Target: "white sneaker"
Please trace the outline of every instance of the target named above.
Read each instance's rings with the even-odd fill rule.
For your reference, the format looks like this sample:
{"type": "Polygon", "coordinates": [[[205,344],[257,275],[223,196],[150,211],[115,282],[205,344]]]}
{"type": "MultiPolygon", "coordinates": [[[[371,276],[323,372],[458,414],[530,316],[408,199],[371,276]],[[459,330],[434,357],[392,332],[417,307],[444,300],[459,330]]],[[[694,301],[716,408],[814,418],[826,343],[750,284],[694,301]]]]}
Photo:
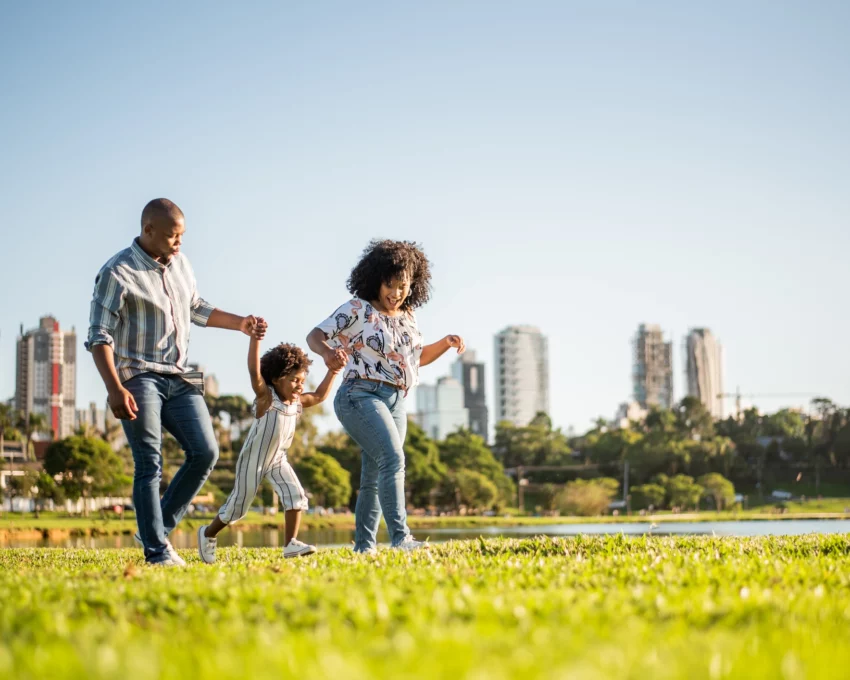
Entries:
{"type": "Polygon", "coordinates": [[[374,556],[378,555],[378,549],[373,547],[366,550],[360,551],[352,549],[353,553],[356,555],[361,555],[374,556]]]}
{"type": "MultiPolygon", "coordinates": [[[[168,539],[166,542],[167,547],[167,551],[171,560],[175,563],[176,566],[186,566],[186,562],[179,555],[168,539]]],[[[134,540],[140,547],[144,548],[140,534],[137,531],[134,535],[134,540]]]]}
{"type": "Polygon", "coordinates": [[[174,562],[179,566],[183,567],[187,566],[185,560],[181,557],[179,555],[176,550],[169,541],[166,541],[167,549],[170,559],[174,562]]]}
{"type": "Polygon", "coordinates": [[[291,558],[308,555],[312,554],[316,552],[316,546],[305,544],[294,537],[284,549],[283,553],[285,558],[291,558]]]}
{"type": "Polygon", "coordinates": [[[201,560],[208,564],[213,564],[216,560],[216,546],[217,542],[216,538],[210,538],[206,537],[205,532],[207,525],[203,525],[198,531],[198,549],[201,560]]]}
{"type": "Polygon", "coordinates": [[[146,563],[147,566],[156,567],[181,567],[186,566],[185,561],[180,560],[180,562],[174,561],[170,556],[166,559],[155,563],[147,562],[146,563]]]}
{"type": "Polygon", "coordinates": [[[415,540],[412,535],[408,534],[401,543],[392,547],[397,550],[408,551],[413,551],[421,549],[429,549],[429,543],[415,540]]]}

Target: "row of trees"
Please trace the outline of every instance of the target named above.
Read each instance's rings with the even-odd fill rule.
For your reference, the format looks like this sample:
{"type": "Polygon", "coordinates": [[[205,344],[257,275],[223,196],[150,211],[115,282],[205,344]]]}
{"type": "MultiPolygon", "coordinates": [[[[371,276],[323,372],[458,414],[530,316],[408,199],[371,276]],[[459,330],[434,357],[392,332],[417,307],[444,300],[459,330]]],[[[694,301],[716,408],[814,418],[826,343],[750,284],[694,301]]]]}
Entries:
{"type": "Polygon", "coordinates": [[[628,461],[635,485],[646,484],[658,475],[674,476],[682,474],[695,478],[712,473],[720,474],[740,487],[762,493],[776,482],[775,475],[779,468],[793,468],[800,478],[805,474],[819,487],[821,472],[827,469],[850,469],[850,409],[842,409],[826,399],[815,400],[809,415],[786,409],[766,416],[753,409],[747,410],[740,417],[714,421],[699,400],[688,396],[672,409],[653,409],[643,420],[631,422],[627,427],[610,428],[603,422],[583,436],[574,439],[572,443],[584,461],[597,466],[603,475],[621,470],[628,461]]]}
{"type": "MultiPolygon", "coordinates": [[[[715,422],[697,399],[685,398],[671,410],[657,409],[625,427],[611,427],[602,421],[584,435],[572,438],[552,426],[550,418],[542,412],[526,426],[498,423],[493,446],[464,429],[437,443],[411,420],[405,445],[407,498],[412,506],[478,510],[499,509],[515,504],[517,485],[504,470],[511,469],[533,493],[534,503],[545,509],[598,514],[620,493],[625,464],[629,464],[632,507],[693,508],[706,499],[711,507],[724,508],[734,501],[734,487],[764,489],[773,464],[781,462],[817,470],[850,468],[850,409],[843,409],[826,400],[815,400],[810,416],[787,410],[765,416],[752,409],[735,418],[715,422]]],[[[129,491],[133,460],[128,448],[116,453],[104,440],[80,434],[49,446],[43,472],[30,470],[9,480],[6,496],[34,496],[38,503],[65,498],[73,500],[100,495],[117,495],[129,491]]],[[[288,455],[316,504],[334,507],[353,506],[360,481],[361,451],[347,435],[337,431],[320,436],[313,420],[314,412],[305,412],[288,455]]],[[[250,405],[239,395],[207,399],[222,456],[206,488],[221,502],[233,486],[235,461],[252,420],[250,405]]],[[[16,428],[15,414],[5,407],[0,412],[0,437],[31,439],[39,423],[16,428]]],[[[164,486],[184,460],[177,441],[166,434],[163,441],[164,486]]],[[[264,489],[264,502],[271,502],[271,488],[264,489]]]]}

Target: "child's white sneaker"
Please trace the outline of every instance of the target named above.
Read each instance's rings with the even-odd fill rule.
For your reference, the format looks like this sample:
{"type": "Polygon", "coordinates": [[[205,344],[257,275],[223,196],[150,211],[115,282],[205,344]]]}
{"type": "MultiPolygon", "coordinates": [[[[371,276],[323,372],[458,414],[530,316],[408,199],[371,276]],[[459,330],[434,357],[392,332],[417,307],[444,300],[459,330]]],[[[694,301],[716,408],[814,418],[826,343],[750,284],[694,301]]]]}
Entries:
{"type": "Polygon", "coordinates": [[[429,543],[415,540],[412,535],[408,534],[403,540],[402,542],[392,547],[395,549],[405,551],[413,551],[421,549],[429,549],[429,543]]]}
{"type": "Polygon", "coordinates": [[[208,525],[200,526],[197,537],[199,554],[202,561],[208,564],[213,564],[216,560],[216,550],[217,538],[206,538],[205,531],[208,525]]]}
{"type": "Polygon", "coordinates": [[[308,555],[312,554],[316,552],[316,546],[305,544],[294,537],[284,549],[283,553],[285,558],[291,558],[308,555]]]}

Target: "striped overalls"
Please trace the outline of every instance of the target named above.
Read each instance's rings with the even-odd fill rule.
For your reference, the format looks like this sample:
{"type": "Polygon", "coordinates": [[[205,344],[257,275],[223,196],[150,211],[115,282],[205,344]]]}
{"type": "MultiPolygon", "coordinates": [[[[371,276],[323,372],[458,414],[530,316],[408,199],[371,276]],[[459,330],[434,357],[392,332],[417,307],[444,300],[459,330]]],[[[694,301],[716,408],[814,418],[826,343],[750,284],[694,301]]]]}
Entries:
{"type": "Polygon", "coordinates": [[[267,478],[280,497],[285,510],[306,510],[308,506],[307,496],[285,454],[293,441],[297,419],[302,409],[300,401],[287,405],[280,400],[274,390],[270,388],[272,395],[272,404],[262,417],[254,419],[237,461],[234,488],[219,512],[220,521],[230,524],[246,516],[263,478],[267,478]]]}

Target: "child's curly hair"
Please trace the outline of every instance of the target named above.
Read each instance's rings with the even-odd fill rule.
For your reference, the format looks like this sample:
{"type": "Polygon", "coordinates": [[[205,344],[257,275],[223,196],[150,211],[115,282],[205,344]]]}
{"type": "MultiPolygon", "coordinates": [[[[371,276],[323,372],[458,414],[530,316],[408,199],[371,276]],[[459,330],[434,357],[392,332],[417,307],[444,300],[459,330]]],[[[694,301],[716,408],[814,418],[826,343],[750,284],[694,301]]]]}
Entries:
{"type": "Polygon", "coordinates": [[[295,345],[286,343],[281,343],[267,351],[260,360],[260,369],[261,375],[266,384],[271,385],[274,380],[291,373],[309,369],[312,362],[303,350],[295,345]]]}
{"type": "Polygon", "coordinates": [[[351,272],[347,284],[350,293],[369,302],[379,298],[381,283],[388,283],[393,279],[407,274],[410,280],[410,293],[400,307],[405,311],[413,310],[425,304],[431,297],[431,282],[430,263],[418,243],[409,241],[379,240],[371,240],[360,260],[351,272]]]}

